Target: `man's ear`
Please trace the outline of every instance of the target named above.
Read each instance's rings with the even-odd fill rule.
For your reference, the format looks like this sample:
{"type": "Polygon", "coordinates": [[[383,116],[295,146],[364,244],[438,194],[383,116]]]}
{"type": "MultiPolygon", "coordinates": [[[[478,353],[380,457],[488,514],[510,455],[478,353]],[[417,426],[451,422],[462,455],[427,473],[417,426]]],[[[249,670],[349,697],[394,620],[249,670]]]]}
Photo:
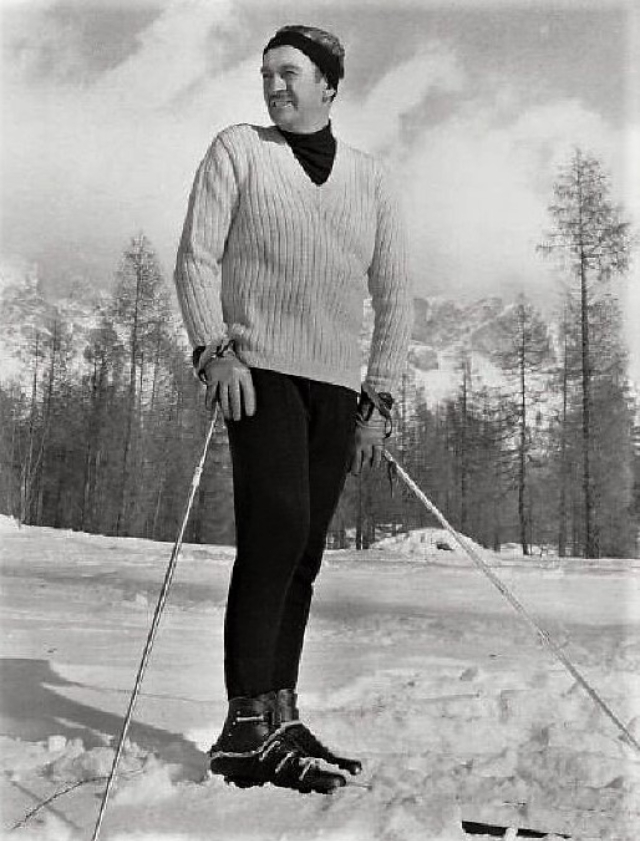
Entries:
{"type": "Polygon", "coordinates": [[[327,84],[323,92],[322,98],[324,102],[333,101],[336,95],[336,89],[327,84]]]}

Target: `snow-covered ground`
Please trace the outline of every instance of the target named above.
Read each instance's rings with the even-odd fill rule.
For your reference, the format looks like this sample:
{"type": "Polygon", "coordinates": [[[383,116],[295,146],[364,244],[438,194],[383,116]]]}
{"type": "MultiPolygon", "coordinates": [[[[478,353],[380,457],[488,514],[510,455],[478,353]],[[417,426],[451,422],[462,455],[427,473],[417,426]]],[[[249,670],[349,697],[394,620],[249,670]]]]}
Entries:
{"type": "MultiPolygon", "coordinates": [[[[330,552],[318,583],[301,678],[300,705],[306,719],[330,746],[363,758],[368,788],[351,786],[328,798],[271,788],[239,790],[207,776],[203,752],[217,735],[226,709],[222,679],[222,619],[233,550],[218,547],[185,546],[140,697],[118,781],[100,836],[105,841],[277,841],[459,841],[490,836],[465,834],[463,820],[511,828],[505,837],[513,839],[517,827],[587,839],[634,841],[640,836],[640,757],[481,573],[455,550],[436,547],[442,533],[392,541],[366,553],[330,552]]],[[[104,785],[110,764],[171,549],[170,545],[15,526],[0,518],[3,612],[0,687],[1,838],[5,841],[90,841],[104,785]],[[41,801],[70,788],[12,831],[41,801]]],[[[640,736],[640,572],[636,563],[519,559],[491,557],[492,566],[620,717],[637,740],[640,736]]]]}

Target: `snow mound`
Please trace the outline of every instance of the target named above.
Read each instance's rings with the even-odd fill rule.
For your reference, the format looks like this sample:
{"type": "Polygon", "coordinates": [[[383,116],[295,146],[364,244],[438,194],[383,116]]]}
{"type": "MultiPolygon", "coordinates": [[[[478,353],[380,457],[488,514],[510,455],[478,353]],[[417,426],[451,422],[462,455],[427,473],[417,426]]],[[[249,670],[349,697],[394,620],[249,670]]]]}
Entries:
{"type": "MultiPolygon", "coordinates": [[[[422,559],[429,562],[440,562],[453,565],[467,565],[471,562],[453,536],[447,530],[428,527],[381,539],[371,546],[372,550],[390,551],[397,555],[413,559],[422,559]]],[[[487,560],[494,560],[492,554],[488,559],[486,550],[468,537],[461,535],[461,539],[474,550],[487,560]]]]}
{"type": "Polygon", "coordinates": [[[20,525],[17,519],[13,517],[6,515],[0,514],[0,533],[15,532],[20,529],[20,525]]]}
{"type": "MultiPolygon", "coordinates": [[[[49,755],[54,757],[44,770],[47,776],[56,781],[71,781],[76,782],[102,779],[107,777],[112,766],[114,755],[114,749],[107,747],[99,747],[86,751],[81,739],[73,739],[60,750],[49,751],[49,755]]],[[[145,756],[134,747],[128,744],[122,756],[120,767],[120,773],[124,776],[138,772],[145,756]]],[[[49,741],[50,748],[54,740],[50,736],[49,741]]],[[[65,737],[53,737],[61,739],[65,737]]]]}

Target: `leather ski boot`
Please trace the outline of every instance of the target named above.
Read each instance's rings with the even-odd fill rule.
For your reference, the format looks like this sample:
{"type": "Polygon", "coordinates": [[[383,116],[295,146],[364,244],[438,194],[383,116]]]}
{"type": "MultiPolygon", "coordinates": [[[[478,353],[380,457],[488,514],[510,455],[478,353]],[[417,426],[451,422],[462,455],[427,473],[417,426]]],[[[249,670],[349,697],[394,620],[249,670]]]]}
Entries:
{"type": "Polygon", "coordinates": [[[344,776],[319,767],[317,761],[289,742],[276,725],[276,693],[268,693],[253,698],[245,697],[230,699],[229,710],[220,736],[209,751],[211,773],[222,775],[227,782],[242,788],[261,786],[267,783],[305,793],[315,792],[329,793],[346,784],[344,776]]]}
{"type": "Polygon", "coordinates": [[[354,775],[360,774],[363,764],[358,760],[338,755],[325,746],[299,719],[299,712],[297,708],[297,695],[295,691],[290,689],[283,689],[276,692],[276,723],[280,731],[284,733],[290,744],[307,755],[322,760],[354,775]]]}

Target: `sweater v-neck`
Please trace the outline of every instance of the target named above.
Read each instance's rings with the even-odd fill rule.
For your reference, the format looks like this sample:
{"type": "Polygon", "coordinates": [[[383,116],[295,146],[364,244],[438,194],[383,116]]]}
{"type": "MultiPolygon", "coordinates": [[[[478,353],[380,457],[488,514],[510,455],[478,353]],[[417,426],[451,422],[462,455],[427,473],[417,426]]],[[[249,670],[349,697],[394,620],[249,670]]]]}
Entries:
{"type": "Polygon", "coordinates": [[[306,184],[315,191],[320,191],[330,183],[339,157],[340,143],[331,132],[331,123],[312,135],[302,135],[286,132],[274,126],[279,137],[288,150],[297,170],[303,177],[306,184]],[[311,148],[312,151],[315,139],[319,139],[321,143],[326,140],[327,131],[334,143],[334,150],[331,165],[327,177],[322,181],[316,181],[311,175],[305,157],[311,148]],[[299,137],[302,142],[296,142],[299,137]]]}

